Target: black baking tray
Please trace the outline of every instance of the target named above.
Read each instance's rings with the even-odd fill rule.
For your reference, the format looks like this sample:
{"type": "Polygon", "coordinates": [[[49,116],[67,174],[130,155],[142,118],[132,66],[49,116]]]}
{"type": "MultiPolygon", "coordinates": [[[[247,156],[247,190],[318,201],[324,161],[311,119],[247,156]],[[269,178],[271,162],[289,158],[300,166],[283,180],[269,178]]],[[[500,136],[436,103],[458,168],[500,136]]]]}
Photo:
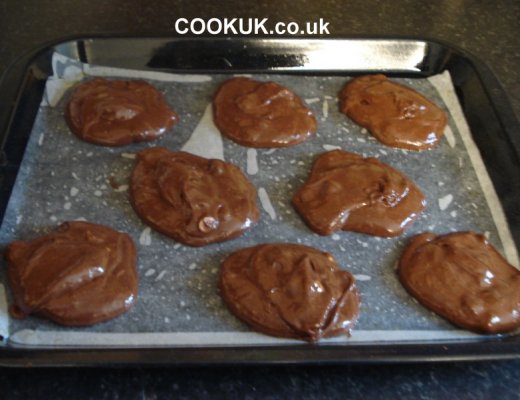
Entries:
{"type": "MultiPolygon", "coordinates": [[[[432,40],[412,38],[360,38],[314,39],[229,38],[105,37],[98,36],[65,39],[44,45],[19,59],[7,69],[0,81],[0,219],[4,213],[43,94],[46,80],[52,74],[51,59],[53,53],[58,52],[78,61],[95,65],[132,69],[182,73],[275,73],[352,75],[381,72],[393,77],[427,77],[449,70],[465,116],[504,210],[516,247],[520,248],[520,126],[500,84],[488,68],[475,57],[451,45],[432,40]]],[[[0,366],[61,366],[132,365],[259,364],[376,363],[484,360],[520,358],[520,334],[479,341],[438,341],[434,342],[332,345],[301,344],[288,346],[224,347],[112,348],[80,348],[70,349],[12,348],[8,346],[0,347],[0,366]]]]}

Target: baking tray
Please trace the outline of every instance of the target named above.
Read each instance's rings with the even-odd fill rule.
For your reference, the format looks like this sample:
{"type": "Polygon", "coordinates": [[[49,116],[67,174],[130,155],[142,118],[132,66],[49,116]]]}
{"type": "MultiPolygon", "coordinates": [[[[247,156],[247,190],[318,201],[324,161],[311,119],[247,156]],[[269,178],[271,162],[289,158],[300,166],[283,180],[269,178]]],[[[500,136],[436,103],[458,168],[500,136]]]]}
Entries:
{"type": "MultiPolygon", "coordinates": [[[[520,176],[518,123],[498,82],[485,66],[468,54],[449,45],[422,39],[394,39],[366,38],[325,40],[307,39],[194,39],[106,37],[96,37],[65,40],[43,46],[20,60],[8,69],[1,83],[0,133],[2,137],[0,204],[2,216],[7,205],[42,98],[46,81],[52,73],[52,56],[57,53],[82,63],[135,70],[196,74],[276,73],[322,76],[352,76],[356,74],[382,72],[397,78],[424,78],[448,71],[472,134],[502,205],[516,248],[520,242],[520,217],[517,205],[520,194],[519,182],[512,177],[520,176]]],[[[103,347],[89,348],[23,348],[7,346],[0,348],[0,362],[4,365],[63,365],[133,364],[296,363],[388,362],[520,358],[520,337],[504,336],[483,340],[389,341],[383,342],[315,345],[307,344],[252,346],[140,346],[120,348],[103,347]]]]}

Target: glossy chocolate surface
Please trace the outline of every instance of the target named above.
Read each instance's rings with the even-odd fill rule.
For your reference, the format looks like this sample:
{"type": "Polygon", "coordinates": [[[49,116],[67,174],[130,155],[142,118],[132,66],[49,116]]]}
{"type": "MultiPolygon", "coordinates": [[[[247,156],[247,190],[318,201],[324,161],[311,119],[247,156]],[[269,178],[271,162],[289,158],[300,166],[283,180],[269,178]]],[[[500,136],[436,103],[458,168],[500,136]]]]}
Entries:
{"type": "Polygon", "coordinates": [[[178,120],[177,116],[169,106],[160,92],[153,85],[141,80],[108,80],[98,78],[79,85],[75,90],[66,108],[66,119],[71,131],[83,140],[97,144],[111,146],[120,146],[135,142],[152,141],[174,126],[178,120]]]}
{"type": "Polygon", "coordinates": [[[348,82],[340,93],[340,110],[355,122],[366,128],[380,141],[389,146],[419,151],[432,148],[438,144],[443,134],[447,121],[446,114],[432,102],[414,90],[389,80],[383,75],[369,75],[355,78],[348,82]]]}
{"type": "Polygon", "coordinates": [[[75,221],[63,223],[53,232],[30,241],[14,241],[7,247],[6,256],[8,263],[8,277],[14,300],[10,310],[13,317],[24,318],[32,314],[46,317],[60,324],[75,326],[90,325],[113,318],[127,311],[136,302],[138,289],[138,277],[136,269],[136,249],[130,236],[101,225],[84,222],[75,221]]]}
{"type": "Polygon", "coordinates": [[[216,159],[208,159],[184,152],[173,152],[161,147],[155,147],[138,153],[137,162],[131,177],[130,194],[132,205],[143,221],[158,231],[183,243],[193,246],[199,246],[227,240],[238,236],[254,225],[260,216],[256,204],[256,190],[239,168],[232,164],[216,159]]]}
{"type": "Polygon", "coordinates": [[[339,268],[331,255],[307,246],[292,244],[264,244],[239,250],[233,253],[223,262],[220,277],[220,289],[224,300],[233,313],[256,330],[273,336],[295,338],[310,341],[317,341],[321,338],[342,335],[350,335],[350,331],[357,319],[359,308],[359,297],[354,278],[350,273],[339,268]]]}
{"type": "Polygon", "coordinates": [[[310,175],[305,183],[293,196],[293,205],[311,229],[322,235],[328,235],[339,230],[355,231],[372,235],[389,237],[399,235],[422,211],[426,203],[423,195],[413,182],[391,167],[374,158],[364,158],[360,155],[339,150],[334,150],[322,154],[315,160],[310,175]]]}
{"type": "Polygon", "coordinates": [[[471,232],[458,232],[439,236],[432,233],[424,233],[413,238],[400,259],[398,274],[403,286],[423,305],[457,325],[476,332],[487,333],[497,333],[510,331],[520,326],[520,271],[510,265],[486,239],[485,236],[471,232]]]}
{"type": "Polygon", "coordinates": [[[289,89],[274,82],[260,82],[248,78],[241,77],[228,80],[221,85],[214,97],[213,106],[215,123],[222,133],[233,141],[245,146],[261,148],[278,147],[285,147],[297,144],[306,140],[316,131],[317,123],[312,111],[305,106],[300,98],[289,89]]]}

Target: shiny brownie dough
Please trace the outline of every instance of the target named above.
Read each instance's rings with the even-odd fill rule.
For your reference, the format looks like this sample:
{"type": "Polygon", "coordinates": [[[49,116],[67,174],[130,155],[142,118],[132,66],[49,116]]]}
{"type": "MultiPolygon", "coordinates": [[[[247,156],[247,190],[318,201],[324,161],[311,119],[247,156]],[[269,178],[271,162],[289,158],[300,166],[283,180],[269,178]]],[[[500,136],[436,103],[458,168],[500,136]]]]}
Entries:
{"type": "Polygon", "coordinates": [[[340,93],[340,110],[355,122],[369,130],[376,139],[389,146],[419,151],[432,148],[438,144],[443,134],[447,121],[446,113],[432,102],[412,89],[389,80],[383,75],[369,75],[355,78],[348,82],[340,93]]]}
{"type": "Polygon", "coordinates": [[[178,121],[177,115],[169,106],[161,93],[153,85],[141,80],[108,80],[98,78],[79,85],[73,93],[66,107],[66,120],[72,132],[84,141],[107,146],[119,146],[137,142],[150,141],[155,139],[173,127],[178,121]]]}
{"type": "Polygon", "coordinates": [[[11,316],[21,319],[31,314],[45,317],[62,325],[77,326],[92,325],[115,317],[127,311],[136,302],[138,291],[138,277],[136,267],[136,249],[130,236],[101,225],[84,222],[75,221],[63,223],[50,233],[29,241],[15,241],[8,245],[5,255],[8,263],[8,279],[13,295],[13,303],[10,309],[11,316]]]}
{"type": "Polygon", "coordinates": [[[137,162],[132,173],[130,187],[130,199],[135,210],[144,222],[156,230],[185,244],[193,246],[199,246],[231,239],[240,235],[255,224],[259,217],[256,201],[256,189],[237,166],[217,159],[208,159],[184,152],[173,152],[161,147],[155,147],[140,152],[137,156],[137,162]]]}
{"type": "Polygon", "coordinates": [[[509,264],[487,240],[483,235],[470,232],[458,232],[439,236],[432,233],[424,233],[413,238],[401,256],[398,269],[399,278],[405,288],[423,305],[460,327],[480,333],[496,333],[512,331],[520,326],[520,271],[509,264]]]}
{"type": "Polygon", "coordinates": [[[292,244],[264,244],[235,251],[223,262],[220,275],[220,292],[229,309],[239,318],[256,330],[273,336],[299,339],[313,342],[328,337],[343,335],[349,336],[351,330],[357,319],[359,310],[359,295],[355,285],[355,279],[350,273],[339,268],[331,255],[307,246],[292,244]]]}
{"type": "Polygon", "coordinates": [[[274,82],[260,82],[248,78],[241,77],[231,79],[223,83],[215,94],[213,101],[214,120],[216,125],[223,134],[240,145],[259,148],[287,147],[303,142],[316,132],[317,123],[312,111],[305,106],[300,98],[290,90],[274,82]]]}
{"type": "Polygon", "coordinates": [[[305,183],[295,194],[292,201],[293,205],[311,229],[322,235],[328,235],[339,230],[353,231],[377,236],[390,237],[399,235],[415,220],[425,207],[425,198],[415,184],[395,169],[374,158],[364,158],[359,155],[341,150],[334,150],[322,154],[315,160],[310,175],[305,183]]]}

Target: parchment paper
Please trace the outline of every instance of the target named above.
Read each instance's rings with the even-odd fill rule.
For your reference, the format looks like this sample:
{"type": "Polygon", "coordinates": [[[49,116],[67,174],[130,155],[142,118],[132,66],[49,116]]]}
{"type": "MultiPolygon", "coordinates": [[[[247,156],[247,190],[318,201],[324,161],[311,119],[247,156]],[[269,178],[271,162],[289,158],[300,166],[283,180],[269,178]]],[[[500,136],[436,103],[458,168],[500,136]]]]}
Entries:
{"type": "Polygon", "coordinates": [[[287,149],[265,150],[248,149],[221,137],[212,120],[211,101],[214,90],[231,75],[184,75],[126,70],[83,65],[55,53],[53,60],[54,76],[49,79],[0,232],[1,250],[12,240],[30,239],[46,233],[62,222],[77,219],[103,224],[130,234],[138,246],[139,294],[137,303],[130,312],[111,321],[86,328],[65,328],[35,316],[19,321],[8,318],[7,307],[10,300],[5,275],[6,264],[2,261],[0,277],[6,288],[0,287],[0,334],[12,345],[64,347],[69,346],[189,346],[300,343],[292,340],[277,339],[253,332],[228,311],[218,294],[217,282],[220,262],[232,251],[264,242],[288,242],[305,244],[330,252],[341,266],[356,275],[362,302],[359,319],[351,338],[343,337],[322,341],[326,343],[372,343],[376,341],[431,340],[483,338],[457,329],[413,300],[399,283],[395,271],[395,263],[410,237],[425,230],[440,233],[469,230],[485,233],[493,244],[506,255],[511,263],[518,265],[518,256],[500,205],[465,122],[448,73],[427,79],[395,79],[424,94],[449,113],[449,126],[439,147],[431,151],[413,152],[384,146],[338,111],[337,94],[349,76],[254,75],[257,80],[273,80],[289,87],[304,99],[318,118],[318,134],[304,143],[287,149]],[[185,246],[148,228],[135,214],[128,201],[127,185],[137,151],[156,145],[189,151],[209,158],[221,158],[240,166],[257,188],[261,218],[257,226],[238,239],[199,248],[185,246]],[[412,179],[426,196],[429,205],[421,216],[401,237],[388,239],[342,231],[326,238],[315,234],[303,223],[290,204],[291,196],[307,177],[312,161],[319,153],[337,148],[375,157],[393,166],[412,179]],[[64,108],[74,84],[94,76],[145,78],[160,90],[180,117],[180,124],[156,142],[111,148],[87,144],[71,134],[64,119],[64,108]],[[110,178],[122,185],[115,190],[110,184],[110,178]]]}

